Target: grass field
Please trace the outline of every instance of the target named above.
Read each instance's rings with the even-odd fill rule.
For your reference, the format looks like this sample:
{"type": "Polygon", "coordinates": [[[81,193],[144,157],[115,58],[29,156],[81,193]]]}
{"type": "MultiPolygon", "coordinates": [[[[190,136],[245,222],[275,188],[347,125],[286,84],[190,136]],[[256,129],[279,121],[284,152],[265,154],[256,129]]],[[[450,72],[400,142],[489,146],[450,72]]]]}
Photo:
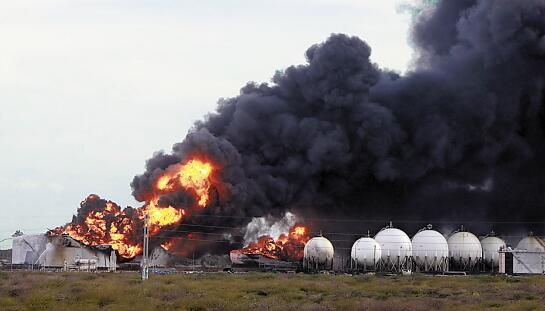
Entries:
{"type": "Polygon", "coordinates": [[[0,272],[0,310],[152,310],[156,311],[177,310],[344,310],[545,310],[545,277],[512,277],[494,276],[438,277],[420,275],[391,277],[383,276],[316,275],[259,273],[237,274],[200,274],[152,275],[144,284],[136,273],[103,273],[97,274],[77,273],[7,272],[0,272]]]}

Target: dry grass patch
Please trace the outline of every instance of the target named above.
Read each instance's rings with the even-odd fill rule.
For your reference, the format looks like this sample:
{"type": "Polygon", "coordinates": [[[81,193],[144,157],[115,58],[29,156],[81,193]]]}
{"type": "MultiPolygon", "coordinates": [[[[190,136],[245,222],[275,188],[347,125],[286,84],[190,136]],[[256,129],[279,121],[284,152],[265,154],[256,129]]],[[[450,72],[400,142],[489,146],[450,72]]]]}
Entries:
{"type": "Polygon", "coordinates": [[[264,273],[232,274],[182,274],[162,276],[152,275],[148,282],[142,282],[137,273],[102,273],[98,274],[80,273],[0,272],[0,311],[46,310],[113,310],[117,311],[130,310],[190,310],[197,311],[202,310],[233,311],[244,310],[313,311],[346,310],[350,311],[379,310],[545,310],[545,278],[541,276],[516,278],[497,276],[437,277],[421,275],[414,275],[410,277],[284,274],[264,273]]]}

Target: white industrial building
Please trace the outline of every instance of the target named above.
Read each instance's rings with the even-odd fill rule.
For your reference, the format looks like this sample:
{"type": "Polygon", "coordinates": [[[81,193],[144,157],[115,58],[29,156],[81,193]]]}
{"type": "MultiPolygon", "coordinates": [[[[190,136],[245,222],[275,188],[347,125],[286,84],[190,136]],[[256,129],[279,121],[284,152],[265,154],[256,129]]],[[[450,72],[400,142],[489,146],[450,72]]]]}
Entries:
{"type": "Polygon", "coordinates": [[[499,264],[499,269],[500,273],[511,274],[545,274],[545,252],[530,251],[511,249],[508,249],[500,251],[499,264]]]}
{"type": "Polygon", "coordinates": [[[48,240],[47,236],[43,234],[37,234],[35,235],[25,235],[13,236],[12,243],[12,259],[11,263],[18,265],[32,265],[37,264],[38,259],[41,254],[45,251],[48,240]]]}
{"type": "Polygon", "coordinates": [[[531,232],[528,237],[521,240],[517,245],[516,249],[507,248],[499,252],[499,269],[500,273],[513,274],[545,274],[545,241],[539,237],[534,236],[531,232]]]}
{"type": "Polygon", "coordinates": [[[43,235],[24,235],[13,237],[12,256],[12,264],[19,265],[29,265],[47,268],[59,268],[67,270],[73,269],[82,270],[92,270],[101,269],[114,270],[117,266],[117,259],[115,251],[108,245],[93,247],[89,247],[82,244],[67,235],[53,236],[43,235]]]}

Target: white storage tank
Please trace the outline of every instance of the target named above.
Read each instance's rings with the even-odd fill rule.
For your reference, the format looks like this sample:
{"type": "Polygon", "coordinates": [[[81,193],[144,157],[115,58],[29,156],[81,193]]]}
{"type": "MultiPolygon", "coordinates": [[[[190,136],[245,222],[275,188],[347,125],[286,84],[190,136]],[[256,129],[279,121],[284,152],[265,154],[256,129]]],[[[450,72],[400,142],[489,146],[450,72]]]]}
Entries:
{"type": "Polygon", "coordinates": [[[531,251],[536,252],[545,252],[545,241],[538,237],[534,236],[532,232],[530,232],[528,236],[528,237],[523,238],[517,245],[516,249],[519,250],[531,251]]]}
{"type": "Polygon", "coordinates": [[[322,236],[318,236],[320,237],[315,237],[309,240],[305,246],[304,249],[303,267],[310,270],[329,270],[333,268],[333,263],[334,249],[332,244],[329,240],[322,236]]]}
{"type": "Polygon", "coordinates": [[[410,257],[412,254],[412,246],[411,241],[407,234],[401,230],[390,226],[382,229],[375,237],[375,239],[379,244],[381,248],[381,255],[382,259],[386,259],[389,257],[410,257]]]}
{"type": "Polygon", "coordinates": [[[34,235],[22,235],[14,236],[12,240],[12,264],[31,264],[29,265],[40,264],[38,260],[46,248],[46,245],[48,241],[46,234],[36,234],[34,235]]]}
{"type": "Polygon", "coordinates": [[[499,258],[500,254],[499,251],[506,248],[506,242],[502,239],[496,236],[494,232],[491,232],[488,236],[481,240],[481,242],[483,253],[483,260],[488,267],[494,269],[492,270],[497,270],[499,267],[499,258]]]}
{"type": "Polygon", "coordinates": [[[381,248],[378,242],[374,239],[368,236],[369,237],[363,237],[357,240],[353,245],[351,251],[351,260],[352,268],[358,270],[375,270],[376,266],[379,262],[381,257],[381,248]]]}
{"type": "Polygon", "coordinates": [[[448,271],[448,262],[449,250],[447,241],[443,235],[437,231],[433,229],[432,225],[428,225],[412,237],[412,251],[415,267],[417,271],[448,271]]]}
{"type": "Polygon", "coordinates": [[[381,248],[381,252],[380,269],[384,271],[401,272],[401,270],[405,270],[410,268],[410,262],[412,254],[412,244],[410,239],[406,233],[399,229],[393,227],[390,222],[390,225],[380,230],[376,235],[374,239],[377,241],[381,248]]]}
{"type": "Polygon", "coordinates": [[[478,238],[473,234],[464,230],[463,225],[460,230],[455,232],[448,238],[449,256],[451,261],[451,265],[456,269],[466,271],[470,271],[478,269],[478,265],[482,259],[482,247],[478,238]]]}

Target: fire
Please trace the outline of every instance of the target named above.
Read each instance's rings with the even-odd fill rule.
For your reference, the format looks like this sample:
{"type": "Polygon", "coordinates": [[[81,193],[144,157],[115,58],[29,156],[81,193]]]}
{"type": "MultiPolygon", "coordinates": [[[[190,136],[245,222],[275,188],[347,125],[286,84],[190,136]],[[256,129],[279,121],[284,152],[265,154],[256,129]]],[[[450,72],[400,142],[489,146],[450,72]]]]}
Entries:
{"type": "Polygon", "coordinates": [[[175,167],[170,171],[160,176],[157,180],[155,185],[158,191],[162,193],[167,192],[171,192],[178,187],[182,187],[186,189],[190,189],[194,191],[198,198],[198,205],[201,207],[205,207],[208,202],[210,185],[209,177],[213,170],[211,163],[200,161],[202,160],[192,159],[186,163],[175,167]]]}
{"type": "Polygon", "coordinates": [[[88,246],[109,245],[123,257],[128,258],[132,258],[142,251],[141,243],[130,239],[133,235],[135,222],[138,218],[135,219],[127,214],[127,210],[121,211],[118,205],[108,200],[103,207],[100,203],[102,201],[97,195],[91,194],[81,203],[80,207],[97,205],[97,210],[92,210],[88,212],[85,218],[81,223],[74,220],[66,226],[57,229],[50,232],[50,234],[66,234],[88,246]]]}
{"type": "Polygon", "coordinates": [[[149,218],[149,231],[151,236],[157,235],[163,228],[178,224],[186,217],[186,208],[167,206],[161,206],[160,199],[162,195],[178,191],[183,189],[192,191],[196,196],[197,206],[188,206],[187,208],[196,207],[204,208],[209,203],[210,177],[214,169],[211,163],[195,159],[191,159],[183,164],[174,164],[167,168],[157,179],[149,197],[143,206],[137,209],[129,208],[122,210],[114,202],[103,200],[99,196],[92,194],[82,201],[78,210],[78,217],[74,217],[73,221],[65,226],[49,231],[51,235],[66,234],[86,245],[92,246],[107,245],[118,251],[119,255],[125,258],[133,258],[142,252],[142,233],[146,214],[149,218]]]}
{"type": "Polygon", "coordinates": [[[293,235],[300,236],[304,235],[306,232],[306,228],[302,226],[297,226],[299,227],[295,227],[292,233],[293,235]]]}
{"type": "Polygon", "coordinates": [[[168,251],[172,249],[174,246],[174,240],[169,240],[161,244],[161,246],[164,250],[168,251]]]}
{"type": "Polygon", "coordinates": [[[310,238],[308,234],[308,229],[305,225],[297,224],[290,228],[288,235],[282,233],[276,241],[271,236],[263,236],[259,237],[257,242],[252,243],[244,248],[232,251],[233,252],[245,254],[259,254],[273,259],[296,262],[302,260],[303,257],[304,247],[310,238]]]}
{"type": "MultiPolygon", "coordinates": [[[[171,206],[165,207],[158,207],[156,202],[150,201],[144,208],[144,212],[147,212],[149,216],[150,233],[157,233],[162,228],[171,225],[179,223],[182,219],[185,214],[185,209],[177,209],[171,206]]],[[[143,215],[140,217],[144,217],[143,215]]]]}

